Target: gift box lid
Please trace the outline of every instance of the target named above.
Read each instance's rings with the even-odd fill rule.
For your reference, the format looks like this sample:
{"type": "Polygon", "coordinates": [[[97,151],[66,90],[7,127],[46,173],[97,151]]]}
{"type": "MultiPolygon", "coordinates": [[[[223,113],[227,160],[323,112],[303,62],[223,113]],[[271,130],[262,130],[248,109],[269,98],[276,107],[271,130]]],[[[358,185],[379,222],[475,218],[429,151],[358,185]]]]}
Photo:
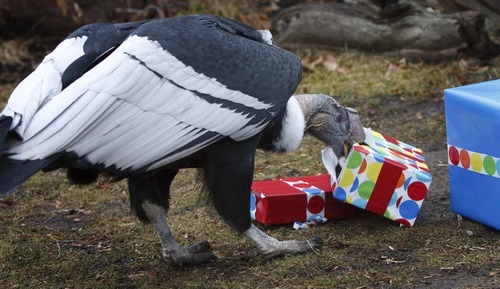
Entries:
{"type": "Polygon", "coordinates": [[[473,96],[482,100],[480,101],[487,101],[491,103],[489,104],[495,106],[500,109],[500,79],[488,81],[451,88],[449,88],[444,90],[445,94],[451,93],[459,96],[463,96],[467,98],[470,96],[473,96]]]}
{"type": "Polygon", "coordinates": [[[328,176],[324,175],[313,176],[294,177],[277,180],[266,180],[252,183],[252,191],[255,193],[259,193],[265,197],[292,195],[302,195],[306,192],[314,194],[321,192],[326,192],[331,191],[331,189],[328,176]]]}
{"type": "Polygon", "coordinates": [[[396,162],[422,172],[426,175],[429,175],[429,170],[421,149],[395,139],[377,132],[369,130],[366,134],[367,138],[364,142],[368,145],[360,145],[370,153],[374,154],[375,157],[383,157],[387,159],[390,159],[396,162]]]}
{"type": "Polygon", "coordinates": [[[500,109],[500,80],[493,80],[480,83],[457,87],[444,90],[444,97],[448,144],[473,151],[499,157],[498,146],[500,142],[500,118],[492,116],[498,116],[500,109]]]}

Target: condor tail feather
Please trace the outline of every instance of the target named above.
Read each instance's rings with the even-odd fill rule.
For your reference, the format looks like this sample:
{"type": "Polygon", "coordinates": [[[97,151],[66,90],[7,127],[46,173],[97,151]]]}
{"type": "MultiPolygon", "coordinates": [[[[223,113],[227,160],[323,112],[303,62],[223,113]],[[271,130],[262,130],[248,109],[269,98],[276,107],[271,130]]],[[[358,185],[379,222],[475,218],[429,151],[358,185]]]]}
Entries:
{"type": "Polygon", "coordinates": [[[1,155],[3,150],[5,141],[7,137],[12,121],[12,118],[7,116],[0,116],[0,155],[1,155]]]}
{"type": "Polygon", "coordinates": [[[38,160],[22,161],[12,160],[5,158],[0,158],[0,197],[11,193],[21,184],[37,172],[41,170],[51,163],[52,159],[42,159],[38,160]]]}

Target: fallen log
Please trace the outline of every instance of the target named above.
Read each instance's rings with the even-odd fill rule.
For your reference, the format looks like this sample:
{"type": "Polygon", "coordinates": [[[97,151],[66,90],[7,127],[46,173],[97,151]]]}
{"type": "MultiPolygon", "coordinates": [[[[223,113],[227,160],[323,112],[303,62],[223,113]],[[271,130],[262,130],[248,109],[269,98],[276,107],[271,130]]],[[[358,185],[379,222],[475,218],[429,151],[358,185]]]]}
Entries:
{"type": "Polygon", "coordinates": [[[500,55],[500,45],[491,41],[484,28],[484,16],[478,12],[470,11],[451,14],[442,14],[430,12],[412,2],[400,1],[372,1],[383,2],[382,6],[366,6],[370,9],[355,9],[337,3],[296,5],[282,11],[275,16],[271,24],[275,42],[286,48],[292,49],[313,47],[333,50],[353,49],[410,59],[418,59],[432,61],[467,56],[485,59],[500,55]]]}

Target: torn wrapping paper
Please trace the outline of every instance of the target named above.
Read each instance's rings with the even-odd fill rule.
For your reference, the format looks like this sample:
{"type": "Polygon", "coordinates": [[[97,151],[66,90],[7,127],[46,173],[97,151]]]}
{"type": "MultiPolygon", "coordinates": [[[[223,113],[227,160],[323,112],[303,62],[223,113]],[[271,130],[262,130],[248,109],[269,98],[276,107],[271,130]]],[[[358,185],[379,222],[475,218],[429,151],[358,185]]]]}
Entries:
{"type": "Polygon", "coordinates": [[[297,230],[302,229],[308,229],[306,228],[316,227],[318,224],[325,223],[328,221],[326,218],[318,216],[314,216],[310,221],[304,222],[295,222],[294,221],[293,228],[297,230]]]}
{"type": "Polygon", "coordinates": [[[421,150],[415,147],[369,129],[365,129],[366,139],[363,145],[355,144],[346,158],[342,170],[337,178],[335,174],[335,167],[338,161],[330,148],[323,149],[323,163],[332,176],[331,182],[334,198],[408,226],[413,226],[429,188],[432,178],[421,150]]]}
{"type": "Polygon", "coordinates": [[[252,192],[250,198],[250,214],[253,219],[265,225],[291,224],[298,222],[307,224],[298,224],[298,226],[303,228],[312,226],[314,222],[325,221],[322,219],[333,220],[352,218],[356,216],[356,209],[333,198],[330,183],[330,177],[327,173],[322,175],[287,178],[276,180],[271,180],[256,182],[252,183],[252,192]]]}
{"type": "Polygon", "coordinates": [[[494,228],[500,231],[500,120],[499,116],[500,108],[500,80],[495,80],[448,89],[444,91],[447,136],[451,210],[463,216],[494,228]]]}

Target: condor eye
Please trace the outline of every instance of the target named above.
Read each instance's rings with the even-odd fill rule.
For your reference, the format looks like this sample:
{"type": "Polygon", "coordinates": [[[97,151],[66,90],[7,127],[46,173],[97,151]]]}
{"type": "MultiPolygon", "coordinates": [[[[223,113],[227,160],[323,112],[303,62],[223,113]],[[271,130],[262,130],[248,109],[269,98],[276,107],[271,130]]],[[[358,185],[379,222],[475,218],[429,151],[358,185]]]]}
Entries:
{"type": "Polygon", "coordinates": [[[335,117],[335,121],[338,123],[342,122],[343,120],[343,116],[342,115],[338,115],[335,117]]]}

